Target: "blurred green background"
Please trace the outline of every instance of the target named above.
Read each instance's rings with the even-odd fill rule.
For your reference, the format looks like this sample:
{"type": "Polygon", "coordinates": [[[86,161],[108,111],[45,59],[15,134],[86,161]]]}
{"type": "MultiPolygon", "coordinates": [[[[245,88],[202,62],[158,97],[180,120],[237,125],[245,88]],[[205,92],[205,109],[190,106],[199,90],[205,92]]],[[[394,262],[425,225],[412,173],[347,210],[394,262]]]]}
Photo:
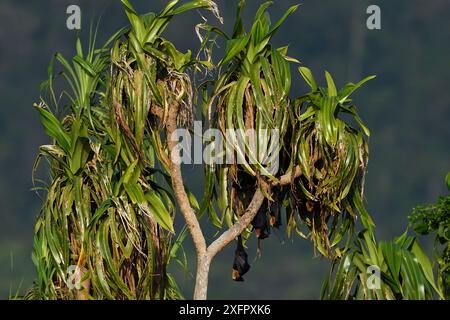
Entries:
{"type": "MultiPolygon", "coordinates": [[[[450,2],[446,0],[399,0],[391,1],[341,0],[277,0],[271,10],[272,18],[276,19],[290,6],[299,2],[303,5],[287,22],[274,40],[279,46],[290,44],[290,55],[297,57],[314,71],[316,78],[323,78],[324,69],[330,71],[339,85],[373,74],[379,76],[354,96],[360,113],[372,131],[370,164],[366,182],[366,203],[377,225],[377,236],[387,239],[404,231],[411,208],[418,204],[433,202],[444,190],[443,178],[450,168],[450,2]],[[382,29],[370,31],[366,27],[366,9],[372,3],[381,7],[382,29]]],[[[76,32],[66,29],[66,7],[72,4],[80,5],[83,15],[82,36],[88,36],[90,23],[102,15],[99,31],[100,38],[104,40],[127,21],[119,0],[78,1],[74,0],[0,0],[0,284],[0,298],[4,299],[19,292],[23,293],[33,281],[34,269],[31,259],[33,227],[42,200],[32,191],[31,170],[39,145],[48,142],[32,104],[39,99],[39,83],[46,78],[48,62],[56,51],[69,55],[73,53],[76,32]]],[[[286,240],[280,232],[264,242],[262,258],[254,261],[256,244],[252,242],[250,254],[252,268],[243,284],[232,282],[230,275],[234,248],[228,248],[214,261],[210,282],[210,299],[236,298],[257,299],[315,299],[319,297],[322,276],[328,270],[329,262],[315,257],[311,243],[300,239],[286,240]]],[[[193,29],[202,19],[197,13],[190,13],[174,20],[165,35],[183,49],[199,47],[193,29]]],[[[202,193],[201,167],[186,167],[187,181],[200,197],[202,193]]],[[[235,0],[219,0],[219,5],[228,30],[233,26],[235,0]]],[[[165,0],[133,0],[133,4],[142,13],[161,9],[165,0]]],[[[180,283],[187,297],[192,295],[192,277],[175,268],[180,283]]],[[[245,20],[249,26],[260,0],[247,0],[245,20]]],[[[307,91],[296,72],[292,74],[295,79],[292,95],[301,95],[307,91]]],[[[186,245],[190,261],[194,261],[189,240],[186,245]]]]}

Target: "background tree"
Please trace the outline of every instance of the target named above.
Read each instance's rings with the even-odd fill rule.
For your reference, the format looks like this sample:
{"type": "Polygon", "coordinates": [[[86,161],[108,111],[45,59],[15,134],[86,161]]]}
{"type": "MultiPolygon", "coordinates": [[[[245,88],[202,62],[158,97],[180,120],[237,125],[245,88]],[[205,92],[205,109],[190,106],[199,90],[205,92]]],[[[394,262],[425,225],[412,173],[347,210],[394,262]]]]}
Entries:
{"type": "MultiPolygon", "coordinates": [[[[420,235],[429,235],[431,234],[435,236],[435,249],[434,256],[438,263],[438,284],[446,299],[450,299],[450,195],[445,196],[441,196],[436,203],[424,206],[418,206],[414,209],[412,214],[409,218],[414,231],[420,235]]],[[[446,177],[445,181],[448,189],[450,190],[450,172],[446,177]]]]}

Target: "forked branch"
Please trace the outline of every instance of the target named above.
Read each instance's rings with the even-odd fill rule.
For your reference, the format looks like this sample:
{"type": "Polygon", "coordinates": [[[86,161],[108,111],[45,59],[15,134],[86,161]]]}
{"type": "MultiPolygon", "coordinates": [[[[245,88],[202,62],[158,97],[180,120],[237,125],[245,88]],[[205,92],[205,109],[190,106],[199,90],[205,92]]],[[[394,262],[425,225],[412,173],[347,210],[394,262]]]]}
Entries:
{"type": "MultiPolygon", "coordinates": [[[[265,197],[262,188],[270,189],[268,184],[261,185],[257,188],[249,205],[245,212],[232,227],[227,230],[208,247],[200,225],[195,213],[190,204],[188,196],[185,190],[181,169],[181,163],[179,154],[176,149],[178,141],[174,140],[174,134],[177,128],[177,116],[179,106],[173,106],[165,124],[168,148],[171,161],[170,165],[172,185],[179,207],[187,225],[195,247],[197,255],[197,272],[194,296],[194,300],[205,300],[207,297],[208,277],[210,265],[213,258],[229,244],[237,238],[251,223],[262,206],[265,197]]],[[[281,177],[271,186],[286,185],[290,183],[301,174],[300,168],[296,167],[294,171],[290,171],[281,177]]],[[[154,115],[162,118],[162,109],[156,107],[151,110],[154,115]]]]}
{"type": "MultiPolygon", "coordinates": [[[[264,195],[261,188],[267,188],[267,186],[260,186],[256,191],[253,196],[252,200],[245,212],[235,224],[226,231],[208,247],[207,251],[211,258],[211,259],[227,246],[231,242],[243,232],[250,224],[255,217],[262,205],[264,200],[264,195]]],[[[302,170],[298,167],[296,167],[293,173],[289,172],[286,174],[280,177],[279,181],[272,183],[272,186],[282,185],[286,185],[290,183],[294,179],[300,176],[302,170]]]]}

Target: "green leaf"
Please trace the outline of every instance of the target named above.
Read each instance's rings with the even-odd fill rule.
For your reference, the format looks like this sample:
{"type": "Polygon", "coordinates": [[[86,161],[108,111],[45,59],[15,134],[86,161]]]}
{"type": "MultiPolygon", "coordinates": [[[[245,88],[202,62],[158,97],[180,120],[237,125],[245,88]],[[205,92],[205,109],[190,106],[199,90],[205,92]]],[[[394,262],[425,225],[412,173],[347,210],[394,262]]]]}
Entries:
{"type": "Polygon", "coordinates": [[[173,10],[172,14],[175,15],[181,14],[187,11],[203,8],[212,9],[215,5],[214,1],[210,0],[195,0],[186,3],[173,10]]]}
{"type": "Polygon", "coordinates": [[[361,220],[364,227],[370,230],[374,229],[375,225],[370,215],[365,208],[362,202],[361,196],[357,190],[353,190],[351,198],[353,205],[358,211],[361,217],[361,220]]]}
{"type": "Polygon", "coordinates": [[[393,278],[397,280],[399,275],[402,260],[401,253],[401,248],[394,242],[381,242],[380,245],[381,251],[382,249],[383,254],[393,278]]]}
{"type": "Polygon", "coordinates": [[[404,279],[403,288],[404,293],[406,299],[415,300],[423,300],[426,298],[425,293],[425,289],[426,285],[424,281],[423,274],[421,269],[411,252],[405,251],[402,256],[403,260],[401,271],[402,278],[404,279]]]}
{"type": "Polygon", "coordinates": [[[337,103],[336,99],[332,96],[333,97],[326,97],[320,100],[320,109],[317,113],[317,118],[320,125],[320,128],[323,133],[325,140],[329,146],[333,147],[337,144],[338,138],[340,120],[336,119],[335,114],[337,103]]]}
{"type": "Polygon", "coordinates": [[[242,12],[245,4],[245,0],[240,0],[237,6],[236,11],[236,16],[235,23],[233,29],[233,38],[237,38],[245,34],[245,30],[242,19],[242,12]]]}
{"type": "Polygon", "coordinates": [[[96,223],[104,214],[110,207],[112,203],[112,199],[106,199],[97,209],[93,215],[90,221],[89,220],[88,228],[92,228],[96,223]]]}
{"type": "Polygon", "coordinates": [[[418,262],[422,268],[423,271],[426,278],[430,284],[432,286],[442,299],[444,299],[443,293],[439,290],[436,284],[434,275],[433,271],[433,267],[431,262],[419,244],[416,239],[413,245],[411,250],[418,262]]]}
{"type": "Polygon", "coordinates": [[[186,187],[185,188],[186,192],[190,203],[191,207],[197,210],[200,210],[200,207],[197,199],[193,193],[186,187]]]}
{"type": "Polygon", "coordinates": [[[35,104],[35,106],[39,112],[41,116],[41,120],[47,134],[56,140],[58,144],[67,154],[70,153],[71,145],[70,138],[63,128],[61,124],[51,112],[47,110],[43,106],[35,104]]]}
{"type": "Polygon", "coordinates": [[[344,89],[339,92],[339,103],[344,103],[345,99],[346,101],[350,95],[364,84],[369,81],[377,77],[375,76],[368,76],[356,84],[352,83],[347,84],[344,88],[344,89]]]}
{"type": "Polygon", "coordinates": [[[267,37],[271,38],[276,33],[280,26],[281,26],[288,16],[295,12],[298,9],[299,5],[294,5],[288,9],[279,21],[272,27],[271,28],[267,36],[267,37]]]}
{"type": "Polygon", "coordinates": [[[75,146],[70,162],[70,168],[73,174],[76,174],[79,169],[84,167],[89,157],[89,154],[91,150],[90,147],[89,143],[89,139],[82,137],[81,137],[76,140],[75,146]]]}
{"type": "Polygon", "coordinates": [[[149,211],[154,219],[156,220],[159,225],[168,231],[174,233],[173,221],[168,210],[167,210],[162,201],[159,197],[158,194],[153,191],[150,191],[145,194],[145,199],[146,197],[149,211]]]}
{"type": "Polygon", "coordinates": [[[272,63],[273,72],[277,83],[279,92],[278,91],[279,101],[275,102],[278,103],[288,97],[290,91],[291,85],[291,75],[290,66],[288,62],[281,54],[278,50],[272,49],[271,53],[272,63]]]}
{"type": "Polygon", "coordinates": [[[137,13],[131,4],[128,0],[121,0],[122,4],[123,4],[126,11],[126,14],[133,28],[134,29],[132,29],[138,41],[141,46],[144,44],[144,40],[146,35],[146,29],[143,20],[139,17],[137,13]]]}
{"type": "Polygon", "coordinates": [[[229,62],[241,52],[243,51],[243,50],[247,45],[250,39],[250,35],[246,35],[239,38],[231,39],[227,41],[227,46],[225,52],[224,58],[219,62],[219,66],[225,65],[225,64],[229,62]]]}
{"type": "Polygon", "coordinates": [[[176,49],[174,45],[170,42],[166,41],[162,41],[162,45],[171,56],[176,69],[177,70],[181,72],[183,71],[182,68],[190,63],[191,59],[191,51],[189,50],[184,54],[177,50],[176,49]]]}
{"type": "Polygon", "coordinates": [[[95,71],[93,66],[88,62],[78,55],[77,55],[73,58],[73,62],[78,65],[88,74],[92,77],[96,77],[97,75],[96,71],[95,71]]]}
{"type": "Polygon", "coordinates": [[[317,90],[317,86],[312,73],[310,69],[305,67],[299,67],[299,69],[298,69],[300,73],[306,82],[310,87],[312,91],[313,92],[315,92],[317,90]]]}
{"type": "Polygon", "coordinates": [[[145,204],[145,198],[144,193],[141,186],[139,184],[135,183],[130,183],[124,182],[123,185],[125,190],[130,198],[131,202],[134,204],[145,204]]]}
{"type": "Polygon", "coordinates": [[[117,184],[115,185],[114,190],[114,195],[117,197],[120,191],[120,187],[124,184],[128,184],[132,177],[135,173],[135,169],[139,161],[139,159],[136,159],[128,166],[126,171],[125,172],[121,177],[117,184]]]}
{"type": "Polygon", "coordinates": [[[260,19],[269,7],[273,5],[274,1],[267,1],[260,5],[260,6],[256,14],[255,15],[255,23],[260,19]]]}
{"type": "Polygon", "coordinates": [[[173,8],[178,4],[179,0],[170,0],[167,5],[159,15],[159,16],[163,17],[169,15],[173,15],[173,8]]]}
{"type": "Polygon", "coordinates": [[[325,73],[328,89],[328,95],[331,97],[336,97],[337,95],[337,90],[334,82],[331,76],[328,71],[325,71],[325,73]]]}

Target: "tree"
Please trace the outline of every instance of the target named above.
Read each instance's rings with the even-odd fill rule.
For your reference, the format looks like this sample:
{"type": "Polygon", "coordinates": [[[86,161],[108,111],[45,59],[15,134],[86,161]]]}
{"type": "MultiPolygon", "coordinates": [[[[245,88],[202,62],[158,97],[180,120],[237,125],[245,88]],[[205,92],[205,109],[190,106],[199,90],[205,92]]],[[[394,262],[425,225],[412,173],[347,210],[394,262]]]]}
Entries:
{"type": "MultiPolygon", "coordinates": [[[[200,52],[193,58],[190,51],[183,53],[161,35],[173,17],[191,9],[206,8],[220,18],[216,4],[211,0],[192,1],[178,6],[178,1],[171,1],[161,13],[138,15],[128,0],[122,0],[131,25],[117,33],[101,49],[94,49],[94,40],[86,55],[77,41],[77,53],[70,63],[58,54],[56,58],[64,68],[62,74],[73,93],[62,93],[68,100],[65,112],[58,112],[59,101],[54,91],[53,65],[49,67],[48,98],[36,105],[47,133],[54,139],[51,145],[42,147],[38,160],[45,157],[50,164],[51,182],[36,229],[33,259],[38,269],[38,284],[31,294],[40,298],[170,299],[180,297],[175,281],[167,271],[167,265],[176,257],[186,230],[192,237],[197,255],[197,271],[194,299],[206,299],[210,264],[216,255],[233,241],[238,241],[232,276],[238,282],[249,269],[245,247],[253,230],[260,241],[269,236],[271,228],[279,228],[285,212],[287,233],[312,239],[318,252],[328,258],[340,256],[346,252],[353,237],[358,213],[364,225],[373,226],[372,221],[363,204],[363,186],[368,157],[368,148],[365,138],[370,133],[359,117],[350,95],[373,76],[355,84],[349,83],[339,92],[329,72],[325,74],[327,88],[318,86],[310,70],[302,66],[298,70],[312,91],[297,98],[290,98],[291,65],[299,62],[287,55],[288,47],[274,48],[270,41],[284,21],[298,6],[291,7],[276,24],[271,24],[267,10],[271,2],[264,3],[257,12],[250,32],[246,32],[241,17],[244,1],[239,2],[236,21],[231,36],[206,22],[197,26],[197,32],[202,41],[200,52]],[[192,130],[196,97],[202,106],[202,126],[217,130],[234,162],[213,161],[206,164],[205,194],[200,204],[186,187],[183,178],[178,134],[180,129],[192,130]],[[225,223],[227,229],[208,246],[199,221],[206,212],[214,225],[221,229],[225,223]],[[211,53],[220,36],[227,42],[225,54],[216,67],[211,53]],[[68,290],[67,268],[73,265],[79,273],[80,290],[68,290]],[[174,221],[177,204],[187,226],[174,241],[174,221]],[[197,76],[202,70],[206,79],[196,88],[197,76]],[[342,239],[348,240],[339,248],[342,239]],[[53,112],[60,113],[61,121],[53,112]]],[[[211,147],[213,159],[224,150],[211,147]]]]}
{"type": "MultiPolygon", "coordinates": [[[[450,195],[439,197],[437,203],[424,206],[419,206],[414,209],[412,214],[409,219],[412,226],[415,232],[420,235],[424,235],[435,234],[435,256],[437,257],[438,267],[438,284],[446,299],[450,299],[450,195]]],[[[450,172],[446,177],[445,181],[448,188],[450,191],[450,172]]]]}

